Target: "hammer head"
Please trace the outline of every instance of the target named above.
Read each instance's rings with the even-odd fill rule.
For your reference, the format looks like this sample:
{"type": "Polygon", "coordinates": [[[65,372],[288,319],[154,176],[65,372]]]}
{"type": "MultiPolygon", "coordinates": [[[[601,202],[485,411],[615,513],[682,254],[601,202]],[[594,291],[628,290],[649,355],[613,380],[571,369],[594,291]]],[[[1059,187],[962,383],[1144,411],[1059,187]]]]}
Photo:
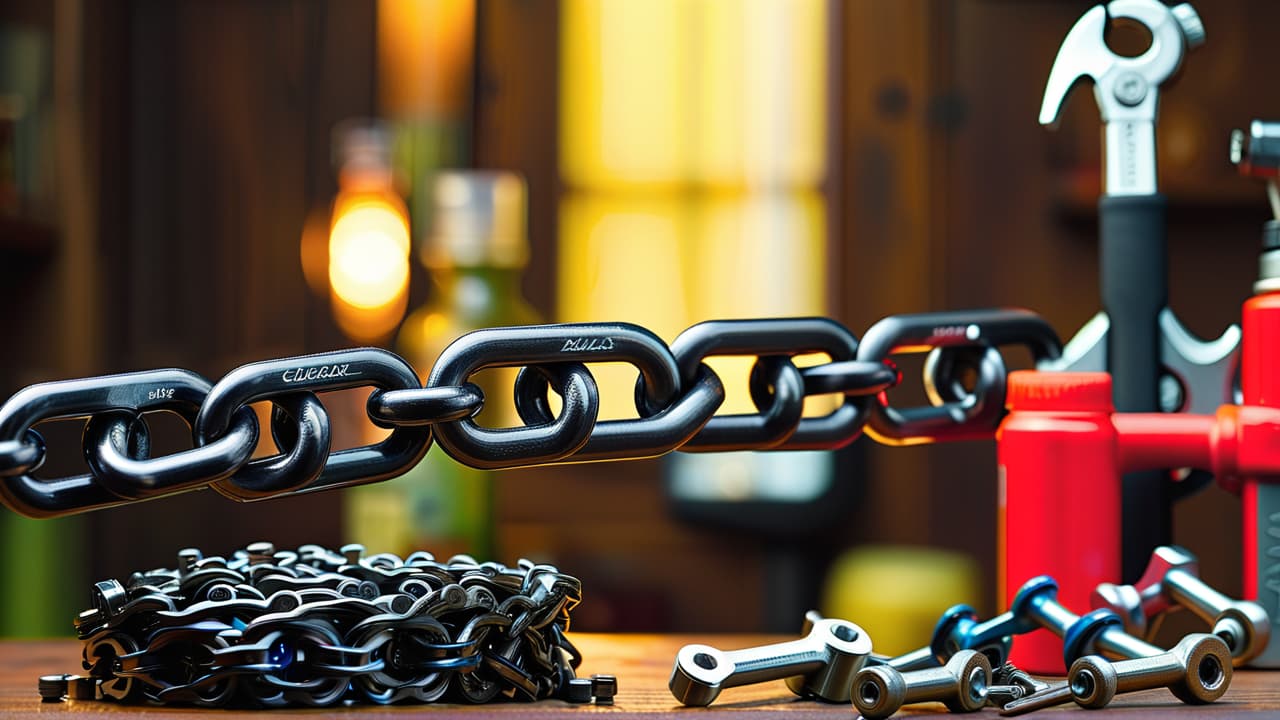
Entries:
{"type": "Polygon", "coordinates": [[[1151,120],[1155,118],[1157,93],[1155,89],[1179,68],[1185,49],[1204,42],[1204,28],[1194,9],[1185,3],[1171,9],[1159,0],[1113,0],[1106,5],[1095,6],[1082,15],[1066,36],[1053,65],[1046,88],[1039,119],[1042,125],[1055,125],[1065,99],[1077,82],[1087,77],[1095,82],[1095,93],[1103,119],[1108,122],[1122,116],[1151,120]],[[1116,54],[1106,45],[1105,34],[1108,21],[1115,18],[1126,18],[1142,24],[1151,33],[1152,41],[1150,48],[1136,58],[1116,54]],[[1116,87],[1117,83],[1146,88],[1136,95],[1116,87]]]}

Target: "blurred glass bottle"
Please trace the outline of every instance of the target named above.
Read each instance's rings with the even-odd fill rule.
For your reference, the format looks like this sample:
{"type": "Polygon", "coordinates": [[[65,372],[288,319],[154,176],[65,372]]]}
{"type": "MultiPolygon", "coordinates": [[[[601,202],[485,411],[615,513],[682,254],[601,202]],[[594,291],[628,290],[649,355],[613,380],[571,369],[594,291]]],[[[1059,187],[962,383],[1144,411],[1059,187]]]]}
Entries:
{"type": "MultiPolygon", "coordinates": [[[[450,342],[471,331],[489,327],[538,323],[541,319],[521,294],[520,281],[528,256],[525,183],[517,174],[501,172],[453,171],[437,173],[427,187],[430,215],[418,255],[433,281],[429,302],[410,313],[401,328],[395,349],[426,378],[439,355],[450,342]]],[[[442,558],[462,551],[483,560],[493,557],[493,474],[459,464],[435,446],[411,472],[392,481],[358,489],[349,505],[349,526],[355,538],[369,546],[400,552],[427,550],[442,558]]],[[[511,398],[516,368],[483,371],[472,378],[484,390],[485,406],[476,421],[491,428],[520,424],[511,398]]]]}

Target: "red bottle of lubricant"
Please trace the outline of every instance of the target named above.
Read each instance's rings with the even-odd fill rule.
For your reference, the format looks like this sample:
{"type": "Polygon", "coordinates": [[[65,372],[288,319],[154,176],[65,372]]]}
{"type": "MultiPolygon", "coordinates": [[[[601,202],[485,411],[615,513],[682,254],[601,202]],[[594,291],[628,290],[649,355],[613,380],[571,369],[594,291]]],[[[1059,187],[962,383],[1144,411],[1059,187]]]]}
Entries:
{"type": "MultiPolygon", "coordinates": [[[[1280,407],[1280,219],[1265,223],[1259,279],[1254,286],[1255,295],[1244,303],[1242,311],[1242,351],[1241,384],[1243,404],[1280,407]]],[[[1267,610],[1274,624],[1280,623],[1280,476],[1247,477],[1241,481],[1243,548],[1243,597],[1258,602],[1267,610]]],[[[1273,627],[1272,641],[1268,649],[1250,664],[1257,667],[1280,668],[1280,628],[1273,627]]]]}
{"type": "MultiPolygon", "coordinates": [[[[1034,576],[1050,573],[1059,581],[1059,602],[1078,613],[1088,609],[1090,593],[1098,581],[1118,582],[1120,578],[1121,485],[1116,432],[1111,417],[1113,408],[1110,376],[1104,373],[1071,373],[1019,371],[1009,374],[1006,405],[1011,411],[997,430],[999,474],[999,562],[1004,608],[1022,584],[1034,576]]],[[[1021,668],[1036,673],[1063,674],[1062,641],[1045,629],[1015,639],[1011,661],[1021,668]]]]}

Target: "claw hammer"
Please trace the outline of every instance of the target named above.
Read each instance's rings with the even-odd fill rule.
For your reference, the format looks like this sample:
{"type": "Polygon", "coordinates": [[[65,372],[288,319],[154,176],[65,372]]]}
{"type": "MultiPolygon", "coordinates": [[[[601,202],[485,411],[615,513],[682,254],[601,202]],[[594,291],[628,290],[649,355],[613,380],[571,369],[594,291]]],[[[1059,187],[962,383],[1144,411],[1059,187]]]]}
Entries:
{"type": "MultiPolygon", "coordinates": [[[[1167,306],[1166,199],[1157,189],[1155,129],[1160,85],[1179,69],[1185,51],[1204,42],[1204,30],[1196,11],[1187,3],[1171,8],[1158,0],[1115,0],[1088,10],[1070,30],[1058,52],[1048,80],[1039,119],[1042,125],[1055,125],[1069,92],[1080,79],[1091,78],[1105,130],[1105,185],[1099,205],[1101,311],[1065,347],[1062,360],[1040,363],[1040,370],[1106,371],[1112,374],[1115,409],[1126,412],[1181,411],[1212,413],[1221,403],[1229,401],[1241,330],[1233,324],[1219,339],[1205,343],[1186,330],[1167,306]],[[1121,17],[1138,22],[1151,32],[1151,46],[1137,58],[1118,55],[1107,46],[1104,35],[1108,22],[1121,17]]],[[[1126,582],[1139,578],[1154,547],[1171,542],[1171,509],[1174,493],[1168,470],[1127,473],[1123,479],[1121,510],[1121,573],[1126,582]]]]}

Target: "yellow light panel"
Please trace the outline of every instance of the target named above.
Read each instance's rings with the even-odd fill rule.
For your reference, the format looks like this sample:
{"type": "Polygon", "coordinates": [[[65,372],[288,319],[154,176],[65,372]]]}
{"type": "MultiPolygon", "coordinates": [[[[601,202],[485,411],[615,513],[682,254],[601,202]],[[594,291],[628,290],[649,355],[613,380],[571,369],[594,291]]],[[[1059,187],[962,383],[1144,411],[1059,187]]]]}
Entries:
{"type": "Polygon", "coordinates": [[[563,5],[561,57],[561,171],[566,183],[575,188],[641,187],[676,187],[690,183],[718,187],[775,187],[819,184],[825,174],[827,49],[825,0],[656,0],[649,2],[609,2],[605,0],[569,0],[563,5]]]}

